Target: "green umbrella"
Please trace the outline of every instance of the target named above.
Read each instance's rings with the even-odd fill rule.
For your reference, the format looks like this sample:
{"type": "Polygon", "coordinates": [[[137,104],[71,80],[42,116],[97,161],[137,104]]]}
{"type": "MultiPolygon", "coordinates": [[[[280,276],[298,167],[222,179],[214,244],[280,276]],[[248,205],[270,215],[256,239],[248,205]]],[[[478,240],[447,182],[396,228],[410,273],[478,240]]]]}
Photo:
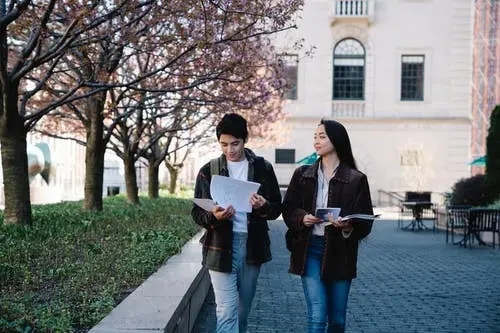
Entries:
{"type": "Polygon", "coordinates": [[[318,156],[315,151],[313,153],[303,158],[296,162],[297,164],[301,164],[308,165],[312,164],[317,160],[318,156]]]}
{"type": "Polygon", "coordinates": [[[485,166],[486,164],[486,155],[485,155],[477,158],[470,162],[469,165],[474,166],[485,166]]]}

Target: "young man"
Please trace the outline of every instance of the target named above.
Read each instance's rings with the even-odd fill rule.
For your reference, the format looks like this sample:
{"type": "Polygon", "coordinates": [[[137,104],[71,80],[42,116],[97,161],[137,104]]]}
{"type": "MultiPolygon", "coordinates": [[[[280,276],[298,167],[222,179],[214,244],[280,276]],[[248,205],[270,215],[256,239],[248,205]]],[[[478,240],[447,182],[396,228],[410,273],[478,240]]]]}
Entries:
{"type": "Polygon", "coordinates": [[[210,212],[193,204],[192,215],[195,222],[207,230],[201,241],[203,245],[202,264],[209,270],[216,301],[217,333],[245,333],[247,328],[247,320],[254,295],[261,264],[271,260],[270,244],[267,221],[275,219],[281,214],[281,196],[278,183],[271,164],[245,147],[248,135],[246,120],[238,114],[233,113],[225,115],[216,127],[216,134],[222,153],[220,157],[204,165],[197,175],[194,198],[211,198],[210,191],[211,175],[216,174],[242,180],[254,181],[261,184],[258,193],[253,193],[249,199],[252,209],[252,213],[238,212],[231,206],[223,207],[217,206],[210,212]]]}

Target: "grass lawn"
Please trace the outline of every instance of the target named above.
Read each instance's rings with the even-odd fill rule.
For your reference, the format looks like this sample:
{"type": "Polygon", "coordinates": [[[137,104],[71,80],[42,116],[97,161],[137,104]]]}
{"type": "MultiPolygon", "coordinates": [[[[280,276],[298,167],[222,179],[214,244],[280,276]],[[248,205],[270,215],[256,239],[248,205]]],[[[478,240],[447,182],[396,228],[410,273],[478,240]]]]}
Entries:
{"type": "Polygon", "coordinates": [[[137,206],[129,205],[122,195],[105,199],[103,212],[85,212],[80,201],[47,205],[33,206],[33,226],[0,226],[0,332],[86,332],[110,312],[121,300],[138,286],[170,257],[178,252],[181,248],[199,229],[190,217],[191,201],[187,199],[164,197],[152,200],[141,196],[141,204],[137,206]]]}

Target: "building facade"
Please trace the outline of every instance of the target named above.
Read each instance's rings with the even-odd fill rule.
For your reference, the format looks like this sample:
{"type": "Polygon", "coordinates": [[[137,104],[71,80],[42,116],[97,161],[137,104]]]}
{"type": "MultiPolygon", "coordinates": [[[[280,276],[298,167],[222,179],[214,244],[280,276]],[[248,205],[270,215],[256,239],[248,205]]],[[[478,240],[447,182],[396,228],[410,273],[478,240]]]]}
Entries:
{"type": "Polygon", "coordinates": [[[368,175],[374,202],[382,201],[385,192],[424,191],[446,193],[457,180],[470,175],[471,143],[471,116],[473,71],[474,1],[458,0],[307,0],[298,24],[298,29],[280,35],[275,42],[287,66],[289,89],[285,108],[290,129],[285,144],[258,152],[273,162],[280,184],[287,185],[299,160],[313,152],[313,132],[321,118],[334,119],[344,124],[348,130],[358,167],[368,175]],[[296,39],[302,39],[304,48],[298,52],[289,47],[296,39]],[[308,56],[305,52],[314,47],[313,55],[308,56]]]}

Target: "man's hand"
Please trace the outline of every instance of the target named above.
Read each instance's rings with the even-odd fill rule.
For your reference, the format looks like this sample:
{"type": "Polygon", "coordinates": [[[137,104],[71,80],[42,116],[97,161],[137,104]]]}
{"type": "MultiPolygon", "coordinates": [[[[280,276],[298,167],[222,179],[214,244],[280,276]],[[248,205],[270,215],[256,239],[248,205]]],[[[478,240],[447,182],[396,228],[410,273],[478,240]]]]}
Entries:
{"type": "Polygon", "coordinates": [[[311,214],[306,214],[308,215],[305,215],[302,221],[303,224],[307,227],[309,227],[317,223],[322,223],[323,221],[323,220],[311,214]]]}
{"type": "Polygon", "coordinates": [[[234,216],[235,212],[235,210],[231,205],[224,209],[223,207],[216,205],[212,210],[213,215],[214,215],[217,220],[225,220],[229,219],[234,216]]]}
{"type": "Polygon", "coordinates": [[[253,193],[250,197],[250,201],[252,208],[256,209],[260,208],[266,203],[266,199],[262,196],[257,194],[258,193],[253,193]]]}

